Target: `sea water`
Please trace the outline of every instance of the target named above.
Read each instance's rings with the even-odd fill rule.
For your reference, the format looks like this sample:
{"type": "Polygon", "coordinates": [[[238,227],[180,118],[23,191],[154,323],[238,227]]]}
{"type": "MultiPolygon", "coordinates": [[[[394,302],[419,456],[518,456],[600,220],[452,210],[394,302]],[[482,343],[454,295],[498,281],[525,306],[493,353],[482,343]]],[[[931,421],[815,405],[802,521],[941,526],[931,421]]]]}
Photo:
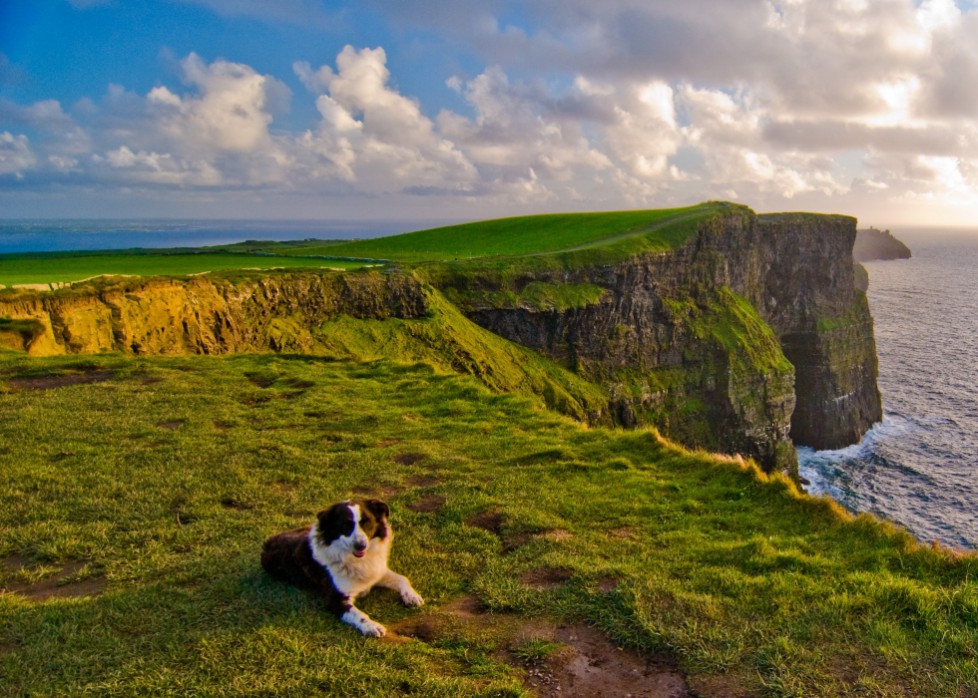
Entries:
{"type": "Polygon", "coordinates": [[[939,233],[897,233],[912,249],[913,258],[906,260],[866,263],[870,279],[868,296],[875,327],[884,418],[856,445],[838,451],[799,450],[801,475],[810,482],[809,493],[827,494],[853,512],[869,512],[902,525],[921,541],[937,541],[955,548],[978,549],[978,235],[939,233]]]}
{"type": "Polygon", "coordinates": [[[298,240],[310,238],[336,240],[377,237],[442,225],[445,221],[395,221],[245,220],[160,220],[0,220],[0,254],[32,252],[211,246],[252,240],[271,241],[298,240]]]}

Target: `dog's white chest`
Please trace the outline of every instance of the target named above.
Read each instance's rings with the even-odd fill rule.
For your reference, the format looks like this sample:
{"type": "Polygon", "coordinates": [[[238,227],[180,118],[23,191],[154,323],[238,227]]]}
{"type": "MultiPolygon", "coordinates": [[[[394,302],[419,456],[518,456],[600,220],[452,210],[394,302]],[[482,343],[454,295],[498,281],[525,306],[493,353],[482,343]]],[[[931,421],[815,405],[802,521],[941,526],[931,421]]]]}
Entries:
{"type": "Polygon", "coordinates": [[[388,545],[379,541],[370,547],[363,558],[345,558],[337,563],[331,564],[327,566],[337,590],[351,598],[355,598],[367,592],[384,577],[387,571],[388,545]]]}
{"type": "Polygon", "coordinates": [[[348,547],[342,541],[326,546],[320,545],[313,531],[309,534],[313,558],[328,571],[335,587],[340,593],[353,599],[367,592],[383,578],[388,571],[387,564],[393,532],[389,531],[385,539],[372,539],[363,557],[357,558],[350,554],[348,547]]]}

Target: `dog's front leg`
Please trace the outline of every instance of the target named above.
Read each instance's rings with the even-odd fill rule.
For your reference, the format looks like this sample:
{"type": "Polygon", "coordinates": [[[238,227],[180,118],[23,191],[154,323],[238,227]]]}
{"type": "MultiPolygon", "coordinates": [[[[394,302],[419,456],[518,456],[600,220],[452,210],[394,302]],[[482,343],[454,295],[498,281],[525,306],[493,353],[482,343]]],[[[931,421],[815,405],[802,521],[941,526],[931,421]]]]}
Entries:
{"type": "Polygon", "coordinates": [[[352,603],[348,602],[347,610],[340,617],[342,621],[354,627],[366,636],[373,637],[383,637],[386,633],[385,627],[373,620],[366,614],[357,608],[352,603]]]}
{"type": "Polygon", "coordinates": [[[421,606],[424,602],[422,598],[413,587],[408,579],[404,576],[388,570],[384,576],[378,583],[379,586],[391,589],[398,591],[404,603],[409,606],[421,606]]]}

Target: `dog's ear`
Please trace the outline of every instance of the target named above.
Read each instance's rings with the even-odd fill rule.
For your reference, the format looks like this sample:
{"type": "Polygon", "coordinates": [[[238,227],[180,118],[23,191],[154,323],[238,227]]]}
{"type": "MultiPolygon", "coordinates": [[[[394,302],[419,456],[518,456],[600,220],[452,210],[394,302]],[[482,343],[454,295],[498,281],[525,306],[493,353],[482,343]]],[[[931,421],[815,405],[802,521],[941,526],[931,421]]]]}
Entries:
{"type": "Polygon", "coordinates": [[[369,499],[364,502],[367,509],[379,520],[389,517],[390,511],[389,506],[381,500],[377,499],[369,499]]]}
{"type": "Polygon", "coordinates": [[[344,535],[349,535],[352,531],[354,524],[349,507],[349,501],[335,504],[329,508],[320,512],[317,516],[319,525],[319,537],[327,544],[338,537],[344,535]]]}

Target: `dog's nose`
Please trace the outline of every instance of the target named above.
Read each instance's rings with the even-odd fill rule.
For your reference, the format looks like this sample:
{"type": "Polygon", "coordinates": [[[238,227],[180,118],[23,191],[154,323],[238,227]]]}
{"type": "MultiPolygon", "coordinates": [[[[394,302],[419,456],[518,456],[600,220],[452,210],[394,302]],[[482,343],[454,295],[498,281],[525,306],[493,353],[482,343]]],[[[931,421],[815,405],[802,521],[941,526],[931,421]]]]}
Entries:
{"type": "Polygon", "coordinates": [[[368,546],[368,542],[364,542],[356,541],[353,546],[355,551],[360,552],[365,551],[368,546]]]}

